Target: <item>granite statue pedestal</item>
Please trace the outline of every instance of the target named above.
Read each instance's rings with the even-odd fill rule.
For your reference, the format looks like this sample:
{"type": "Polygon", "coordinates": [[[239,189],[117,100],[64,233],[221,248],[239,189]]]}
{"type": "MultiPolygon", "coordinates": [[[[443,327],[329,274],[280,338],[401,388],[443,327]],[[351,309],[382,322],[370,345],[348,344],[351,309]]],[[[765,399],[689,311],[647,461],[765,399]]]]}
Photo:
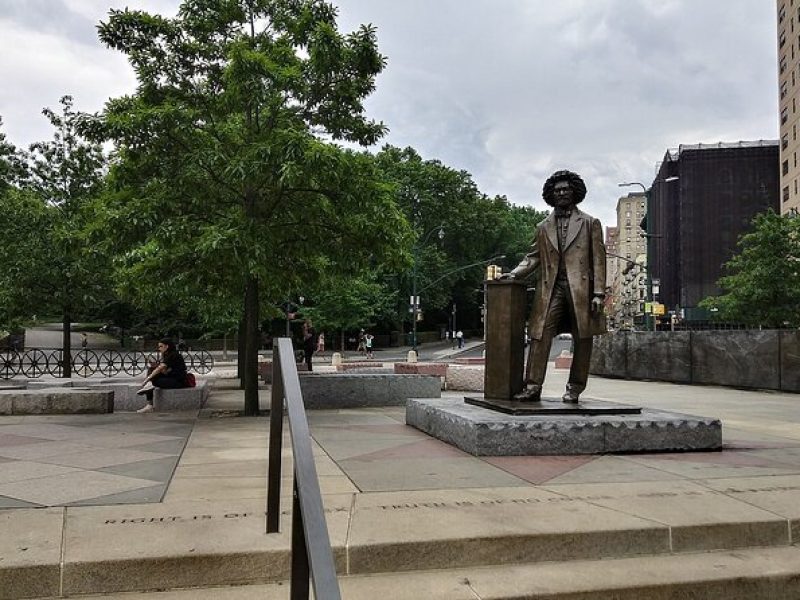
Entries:
{"type": "Polygon", "coordinates": [[[526,301],[526,285],[514,280],[486,280],[486,332],[484,390],[484,397],[499,400],[509,400],[523,389],[524,351],[524,332],[526,301]]]}
{"type": "Polygon", "coordinates": [[[546,398],[540,403],[503,402],[511,406],[532,411],[527,414],[515,414],[477,405],[475,397],[470,405],[460,397],[409,399],[406,408],[406,423],[436,438],[477,456],[571,455],[613,453],[720,450],[722,446],[722,425],[719,419],[702,417],[583,398],[579,405],[566,405],[557,398],[546,398]]]}

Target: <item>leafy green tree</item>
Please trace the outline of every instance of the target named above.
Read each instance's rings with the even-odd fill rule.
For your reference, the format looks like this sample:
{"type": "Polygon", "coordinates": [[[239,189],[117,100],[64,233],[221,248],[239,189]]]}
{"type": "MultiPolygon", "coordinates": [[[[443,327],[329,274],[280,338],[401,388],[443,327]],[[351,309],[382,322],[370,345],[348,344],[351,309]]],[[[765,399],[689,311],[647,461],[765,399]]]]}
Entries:
{"type": "Polygon", "coordinates": [[[717,282],[723,291],[721,295],[704,299],[699,305],[709,310],[713,309],[717,319],[729,322],[773,328],[800,326],[800,218],[779,215],[771,209],[754,217],[752,231],[741,236],[738,243],[739,252],[725,265],[727,274],[717,282]]]}
{"type": "Polygon", "coordinates": [[[106,276],[109,264],[106,256],[88,241],[88,225],[93,220],[92,203],[103,188],[105,160],[101,147],[87,140],[78,132],[81,116],[73,110],[72,97],[64,96],[60,101],[62,108],[60,114],[48,109],[42,110],[54,129],[53,140],[34,143],[17,163],[22,167],[18,175],[20,188],[6,193],[0,217],[0,228],[11,242],[0,247],[0,262],[5,266],[0,275],[0,284],[6,312],[5,319],[23,321],[35,314],[59,314],[63,325],[63,377],[71,377],[71,324],[75,317],[91,311],[108,291],[106,276]]]}
{"type": "MultiPolygon", "coordinates": [[[[310,292],[313,305],[303,309],[304,316],[312,319],[316,330],[330,332],[339,331],[340,349],[345,349],[344,339],[346,331],[366,327],[374,326],[378,318],[385,316],[391,309],[395,301],[395,291],[388,286],[379,273],[372,270],[350,276],[341,276],[327,277],[319,281],[317,289],[310,292]]],[[[333,348],[333,337],[329,335],[330,347],[333,348]]]]}
{"type": "Polygon", "coordinates": [[[261,309],[312,286],[323,273],[347,273],[376,262],[400,260],[408,225],[394,205],[390,187],[382,183],[371,156],[338,147],[330,140],[372,145],[383,135],[385,127],[364,117],[363,100],[373,91],[375,78],[385,65],[377,49],[374,30],[367,25],[346,36],[337,30],[335,7],[321,0],[186,0],[172,19],[137,11],[113,11],[99,29],[101,41],[128,56],[140,82],[136,94],[111,100],[92,128],[97,136],[117,142],[119,159],[113,174],[118,193],[106,206],[123,251],[118,267],[130,295],[156,304],[170,297],[206,316],[236,303],[244,322],[244,362],[245,414],[258,414],[257,355],[261,309]]]}
{"type": "MultiPolygon", "coordinates": [[[[0,130],[0,194],[8,190],[19,179],[20,171],[20,159],[19,154],[15,146],[6,140],[6,135],[0,130]]],[[[2,127],[2,118],[0,118],[0,127],[2,127]]]]}
{"type": "MultiPolygon", "coordinates": [[[[456,302],[460,319],[465,314],[462,325],[477,325],[478,305],[483,299],[476,291],[481,287],[485,271],[480,264],[502,254],[507,258],[494,261],[502,265],[513,265],[528,249],[535,225],[547,215],[531,208],[515,207],[503,197],[490,197],[480,192],[468,171],[452,169],[437,160],[425,160],[412,148],[386,146],[376,157],[382,171],[387,179],[395,184],[398,201],[410,222],[414,225],[415,235],[409,251],[416,260],[417,284],[426,323],[430,326],[447,317],[449,304],[456,302]],[[440,224],[446,234],[440,241],[435,230],[440,224]]],[[[408,320],[407,303],[411,294],[413,269],[398,274],[396,282],[397,296],[396,314],[408,320]]]]}

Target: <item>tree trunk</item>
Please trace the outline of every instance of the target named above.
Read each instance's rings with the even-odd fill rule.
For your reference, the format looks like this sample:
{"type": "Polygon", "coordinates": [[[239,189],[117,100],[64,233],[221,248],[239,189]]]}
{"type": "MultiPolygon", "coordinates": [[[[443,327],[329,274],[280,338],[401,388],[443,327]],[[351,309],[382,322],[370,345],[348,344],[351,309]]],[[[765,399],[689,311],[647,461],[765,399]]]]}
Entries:
{"type": "Polygon", "coordinates": [[[240,389],[245,389],[244,378],[245,336],[245,318],[243,317],[239,323],[237,345],[237,377],[240,381],[240,389]]]}
{"type": "Polygon", "coordinates": [[[245,333],[244,354],[243,377],[245,397],[244,415],[249,416],[257,416],[259,412],[258,375],[259,311],[258,280],[250,274],[247,279],[245,294],[245,333]]]}
{"type": "Polygon", "coordinates": [[[68,310],[65,310],[62,316],[62,378],[69,378],[72,376],[71,363],[71,317],[68,310]]]}
{"type": "Polygon", "coordinates": [[[345,347],[345,332],[344,327],[341,331],[340,336],[340,350],[342,354],[342,357],[344,357],[345,347]]]}

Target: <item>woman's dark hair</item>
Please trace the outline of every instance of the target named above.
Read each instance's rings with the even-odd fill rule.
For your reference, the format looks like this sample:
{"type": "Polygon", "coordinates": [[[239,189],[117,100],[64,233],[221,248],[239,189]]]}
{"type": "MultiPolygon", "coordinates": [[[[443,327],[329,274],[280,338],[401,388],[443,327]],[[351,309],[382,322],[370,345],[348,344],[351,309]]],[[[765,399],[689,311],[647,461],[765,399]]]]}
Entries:
{"type": "Polygon", "coordinates": [[[163,344],[167,346],[167,353],[177,352],[176,345],[174,341],[170,338],[163,338],[159,340],[159,343],[163,344]]]}
{"type": "Polygon", "coordinates": [[[554,206],[554,200],[553,195],[555,184],[560,181],[565,181],[569,183],[573,191],[573,200],[576,205],[584,199],[587,193],[585,184],[580,176],[573,172],[566,170],[562,170],[556,172],[548,178],[543,187],[542,195],[546,203],[551,206],[554,206]]]}

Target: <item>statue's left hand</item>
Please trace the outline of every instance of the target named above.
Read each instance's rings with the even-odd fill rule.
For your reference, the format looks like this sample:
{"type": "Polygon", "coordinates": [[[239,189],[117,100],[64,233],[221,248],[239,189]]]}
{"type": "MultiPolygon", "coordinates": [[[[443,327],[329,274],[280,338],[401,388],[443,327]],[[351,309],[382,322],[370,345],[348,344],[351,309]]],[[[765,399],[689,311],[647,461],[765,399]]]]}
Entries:
{"type": "Polygon", "coordinates": [[[604,299],[599,296],[594,296],[591,302],[591,310],[593,314],[598,314],[602,313],[604,306],[604,299]]]}

